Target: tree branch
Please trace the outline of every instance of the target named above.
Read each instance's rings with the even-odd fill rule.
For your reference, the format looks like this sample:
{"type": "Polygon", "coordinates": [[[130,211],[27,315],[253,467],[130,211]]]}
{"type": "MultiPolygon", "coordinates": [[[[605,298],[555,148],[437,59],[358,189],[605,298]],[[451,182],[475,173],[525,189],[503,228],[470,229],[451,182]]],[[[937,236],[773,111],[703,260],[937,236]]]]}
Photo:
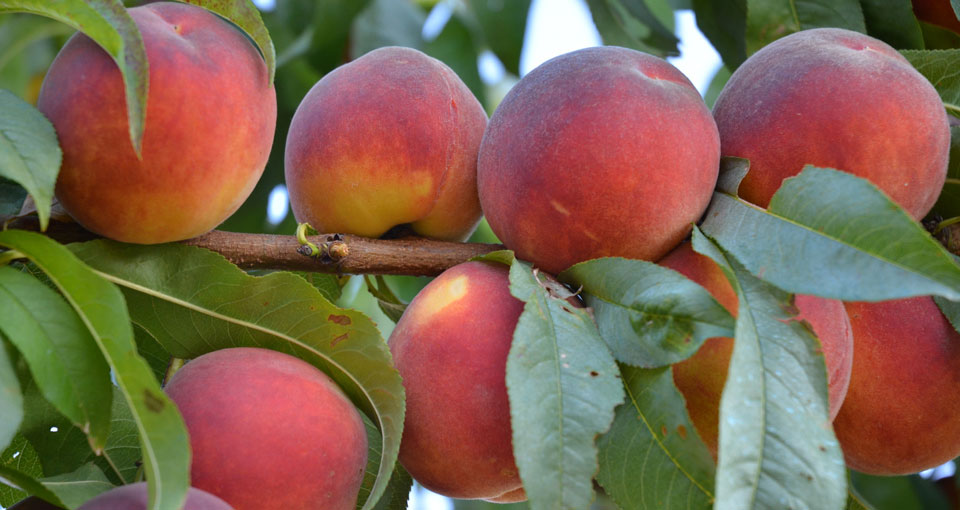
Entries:
{"type": "MultiPolygon", "coordinates": [[[[318,257],[305,256],[298,252],[299,244],[295,236],[281,235],[236,233],[216,230],[202,236],[181,242],[187,245],[203,247],[219,253],[243,269],[264,269],[357,274],[390,274],[420,276],[436,276],[446,269],[480,255],[503,249],[503,245],[491,244],[445,242],[412,237],[389,240],[371,239],[352,235],[324,234],[307,238],[319,246],[325,255],[318,257]]],[[[86,241],[100,237],[84,229],[79,224],[51,221],[45,235],[63,243],[86,241]]],[[[36,215],[18,217],[9,223],[7,227],[36,231],[40,231],[36,215]]]]}

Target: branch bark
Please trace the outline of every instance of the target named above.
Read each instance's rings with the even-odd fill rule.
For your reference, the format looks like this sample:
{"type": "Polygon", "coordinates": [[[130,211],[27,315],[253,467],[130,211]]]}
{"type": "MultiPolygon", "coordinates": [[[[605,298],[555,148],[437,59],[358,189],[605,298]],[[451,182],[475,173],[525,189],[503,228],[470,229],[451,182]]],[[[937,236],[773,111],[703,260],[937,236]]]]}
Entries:
{"type": "MultiPolygon", "coordinates": [[[[201,236],[181,243],[206,248],[219,253],[243,269],[265,269],[358,274],[388,274],[422,276],[436,276],[446,269],[480,255],[503,249],[503,245],[489,244],[445,242],[413,237],[389,240],[372,239],[349,235],[331,234],[309,236],[309,240],[318,245],[323,253],[320,257],[305,256],[297,250],[301,247],[294,236],[284,235],[234,233],[216,230],[201,236]]],[[[51,221],[46,234],[52,238],[64,243],[92,240],[100,237],[73,223],[51,221]]],[[[936,237],[955,255],[960,256],[960,224],[953,224],[941,230],[936,237]]],[[[36,216],[30,215],[14,219],[7,227],[38,231],[39,227],[36,216]]]]}
{"type": "MultiPolygon", "coordinates": [[[[503,249],[503,245],[491,244],[445,242],[413,237],[389,240],[372,239],[349,235],[329,234],[307,237],[310,241],[320,246],[325,254],[319,257],[305,256],[298,252],[299,244],[295,236],[281,235],[236,233],[216,230],[202,236],[181,242],[184,244],[206,248],[219,253],[243,269],[264,269],[357,274],[390,274],[420,276],[436,276],[448,268],[480,255],[503,249]]],[[[51,221],[45,234],[62,243],[85,241],[100,238],[75,223],[51,221]]],[[[14,219],[7,227],[39,231],[37,216],[31,215],[14,219]]]]}

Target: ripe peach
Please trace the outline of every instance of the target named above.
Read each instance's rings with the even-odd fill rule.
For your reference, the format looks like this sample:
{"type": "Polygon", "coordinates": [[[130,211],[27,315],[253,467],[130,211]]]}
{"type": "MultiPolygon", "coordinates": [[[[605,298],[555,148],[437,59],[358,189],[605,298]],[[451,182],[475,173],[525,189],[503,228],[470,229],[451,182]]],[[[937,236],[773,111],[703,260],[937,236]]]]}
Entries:
{"type": "Polygon", "coordinates": [[[336,232],[379,237],[395,226],[409,224],[416,233],[437,239],[463,240],[475,229],[481,214],[476,189],[476,157],[487,119],[482,106],[455,73],[441,62],[411,48],[389,47],[375,50],[327,74],[310,90],[297,109],[290,126],[285,153],[285,173],[292,209],[299,222],[307,222],[322,232],[336,232]]]}
{"type": "Polygon", "coordinates": [[[271,350],[252,348],[232,348],[212,352],[192,360],[176,373],[165,389],[179,409],[188,429],[193,457],[191,467],[191,484],[222,498],[238,510],[311,509],[354,510],[367,459],[367,440],[360,414],[336,384],[318,369],[295,357],[271,350]]]}
{"type": "Polygon", "coordinates": [[[873,303],[853,302],[846,304],[854,334],[854,363],[849,391],[834,426],[849,467],[863,472],[880,475],[898,475],[912,473],[937,466],[960,455],[960,336],[929,296],[873,303]]]}
{"type": "Polygon", "coordinates": [[[128,10],[142,34],[149,64],[149,91],[141,160],[137,159],[129,137],[125,98],[120,72],[106,52],[80,32],[63,47],[46,75],[37,106],[54,124],[64,154],[56,190],[60,203],[85,228],[119,241],[149,244],[192,238],[213,229],[243,204],[263,172],[272,143],[276,119],[276,98],[262,57],[242,32],[207,10],[187,4],[159,2],[128,10]]]}
{"type": "Polygon", "coordinates": [[[492,116],[479,151],[478,186],[483,211],[494,233],[519,256],[554,274],[575,263],[608,255],[653,260],[662,257],[685,237],[710,200],[718,176],[719,141],[715,123],[697,91],[680,71],[661,59],[625,48],[597,47],[577,51],[553,58],[528,74],[514,86],[492,116]]]}
{"type": "Polygon", "coordinates": [[[934,206],[946,178],[950,136],[945,109],[935,89],[895,49],[874,38],[848,30],[828,28],[801,31],[778,40],[757,52],[735,71],[717,99],[713,111],[720,133],[722,155],[749,158],[751,168],[739,187],[740,197],[765,208],[783,180],[799,173],[806,164],[840,169],[870,180],[918,220],[934,206]]]}
{"type": "Polygon", "coordinates": [[[505,380],[506,362],[517,321],[524,305],[510,294],[507,268],[496,263],[468,262],[447,270],[424,288],[409,305],[389,339],[395,365],[402,376],[407,398],[407,408],[399,460],[414,478],[428,489],[450,497],[470,499],[502,497],[522,487],[513,454],[509,404],[505,380]]]}
{"type": "MultiPolygon", "coordinates": [[[[733,337],[715,337],[707,340],[693,356],[673,366],[674,382],[685,398],[690,417],[699,434],[715,457],[717,453],[719,406],[733,348],[733,337]]],[[[797,294],[795,304],[799,312],[796,319],[808,321],[820,340],[827,368],[829,412],[831,421],[837,416],[849,386],[853,354],[853,337],[849,320],[841,301],[797,294]]],[[[707,257],[694,252],[690,243],[683,243],[657,263],[677,271],[703,286],[733,315],[737,314],[738,298],[719,266],[707,257]]]]}
{"type": "MultiPolygon", "coordinates": [[[[78,508],[78,510],[148,510],[148,491],[146,482],[138,483],[120,486],[105,492],[88,501],[78,508]]],[[[207,492],[191,487],[188,494],[183,510],[234,510],[232,507],[219,498],[207,492]]]]}

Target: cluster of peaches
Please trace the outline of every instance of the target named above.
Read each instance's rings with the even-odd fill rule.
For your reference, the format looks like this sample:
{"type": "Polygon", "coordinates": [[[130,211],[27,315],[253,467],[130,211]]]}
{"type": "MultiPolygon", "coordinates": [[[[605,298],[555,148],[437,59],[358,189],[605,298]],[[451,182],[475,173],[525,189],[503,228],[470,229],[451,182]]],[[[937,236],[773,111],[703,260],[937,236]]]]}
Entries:
{"type": "MultiPolygon", "coordinates": [[[[893,48],[869,36],[838,29],[815,29],[786,36],[756,53],[734,73],[711,112],[685,75],[661,59],[628,49],[604,47],[576,51],[550,60],[520,80],[490,118],[451,68],[411,48],[381,48],[327,74],[304,98],[290,126],[285,152],[286,180],[295,216],[318,230],[376,237],[401,224],[434,239],[465,240],[483,215],[506,247],[548,273],[557,273],[583,260],[611,256],[657,261],[701,284],[734,315],[738,299],[718,267],[683,242],[712,199],[722,155],[750,159],[750,169],[739,190],[740,198],[764,208],[783,180],[810,164],[841,169],[870,180],[918,220],[932,208],[946,177],[950,133],[944,107],[935,89],[893,48]]],[[[84,35],[73,37],[50,68],[38,104],[57,129],[64,156],[56,193],[62,205],[83,227],[124,242],[153,243],[181,240],[209,232],[241,205],[264,169],[274,134],[277,104],[262,58],[244,35],[216,16],[190,5],[157,3],[129,10],[141,30],[150,64],[150,88],[141,159],[129,144],[122,81],[111,59],[84,35]]],[[[253,349],[216,351],[188,363],[166,387],[184,417],[192,439],[192,484],[219,497],[238,510],[284,508],[354,509],[366,463],[367,441],[361,416],[331,380],[310,365],[284,354],[253,349]],[[248,441],[277,460],[267,475],[250,461],[248,441]],[[275,417],[261,411],[280,405],[287,424],[278,431],[275,417]]],[[[506,267],[470,261],[449,270],[429,284],[409,306],[388,341],[407,393],[407,407],[400,461],[420,484],[447,496],[508,502],[526,499],[513,454],[504,365],[523,304],[510,295],[506,267]]],[[[830,415],[849,466],[872,474],[904,474],[932,467],[960,455],[960,338],[929,296],[878,303],[850,303],[798,295],[795,304],[821,340],[829,375],[830,415]]],[[[734,340],[714,337],[691,358],[674,366],[674,378],[700,436],[716,455],[718,407],[734,340]]]]}

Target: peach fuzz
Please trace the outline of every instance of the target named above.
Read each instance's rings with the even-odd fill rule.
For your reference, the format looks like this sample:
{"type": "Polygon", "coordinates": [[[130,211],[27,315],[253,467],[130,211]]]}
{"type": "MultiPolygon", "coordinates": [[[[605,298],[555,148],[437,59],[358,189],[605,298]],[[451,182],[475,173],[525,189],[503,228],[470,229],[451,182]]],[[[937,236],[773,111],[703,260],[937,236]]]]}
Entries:
{"type": "MultiPolygon", "coordinates": [[[[148,510],[148,489],[146,481],[117,487],[102,493],[81,505],[77,510],[148,510]]],[[[235,510],[221,499],[207,492],[191,487],[188,492],[183,510],[235,510]]]]}
{"type": "Polygon", "coordinates": [[[848,395],[834,424],[848,466],[859,471],[879,475],[899,475],[917,472],[937,466],[960,455],[960,335],[942,314],[932,298],[926,296],[873,303],[851,302],[846,304],[853,329],[855,344],[854,363],[848,395]]]}
{"type": "MultiPolygon", "coordinates": [[[[673,366],[674,382],[685,398],[689,415],[700,436],[716,459],[718,444],[718,425],[720,400],[726,380],[734,339],[727,337],[714,337],[707,340],[693,356],[673,366]]],[[[837,416],[845,397],[849,383],[853,358],[853,338],[851,326],[841,301],[797,294],[794,303],[799,312],[795,320],[806,320],[819,338],[827,369],[829,413],[831,421],[837,416]]],[[[679,272],[707,289],[722,306],[736,317],[738,310],[738,298],[719,266],[707,257],[694,252],[690,243],[685,242],[657,263],[679,272]]]]}
{"type": "Polygon", "coordinates": [[[487,119],[484,109],[456,74],[445,64],[411,48],[389,47],[377,49],[327,74],[305,95],[291,123],[285,149],[285,173],[292,208],[298,222],[307,222],[320,231],[379,237],[395,226],[408,224],[420,235],[443,240],[464,240],[475,229],[481,215],[476,188],[476,157],[487,119]]]}
{"type": "Polygon", "coordinates": [[[258,51],[237,28],[205,9],[187,4],[162,2],[128,9],[143,37],[149,64],[149,89],[141,160],[137,158],[130,140],[124,90],[120,72],[113,60],[89,38],[79,33],[72,37],[55,59],[44,80],[37,107],[53,122],[63,151],[63,161],[55,192],[62,206],[85,228],[118,241],[148,244],[187,239],[210,231],[238,209],[253,189],[265,167],[272,144],[276,120],[276,98],[265,64],[258,51]]]}
{"type": "Polygon", "coordinates": [[[870,180],[916,219],[922,218],[935,204],[946,177],[950,139],[946,110],[934,87],[895,49],[877,39],[848,30],[827,28],[798,32],[778,40],[758,51],[734,72],[712,109],[720,132],[722,154],[750,159],[750,169],[739,188],[741,198],[765,208],[785,178],[798,174],[806,164],[840,169],[870,180]]]}
{"type": "Polygon", "coordinates": [[[557,273],[578,262],[609,255],[656,261],[683,240],[709,203],[718,176],[719,140],[715,124],[697,90],[681,72],[662,59],[624,48],[600,47],[576,51],[551,59],[525,76],[514,86],[492,116],[479,151],[478,186],[483,211],[494,233],[520,258],[532,262],[547,272],[557,273]]]}
{"type": "Polygon", "coordinates": [[[218,496],[238,510],[354,510],[367,461],[367,437],[360,414],[336,384],[317,368],[295,357],[271,350],[255,348],[231,348],[211,352],[189,362],[175,374],[165,389],[182,414],[189,434],[192,452],[191,485],[218,496]]]}
{"type": "Polygon", "coordinates": [[[482,262],[467,262],[447,270],[425,287],[410,304],[391,335],[389,345],[406,390],[407,408],[399,460],[414,478],[426,488],[449,497],[469,499],[509,497],[512,501],[522,487],[513,454],[509,404],[505,380],[506,363],[517,321],[524,305],[510,294],[507,267],[498,264],[482,262]]]}

